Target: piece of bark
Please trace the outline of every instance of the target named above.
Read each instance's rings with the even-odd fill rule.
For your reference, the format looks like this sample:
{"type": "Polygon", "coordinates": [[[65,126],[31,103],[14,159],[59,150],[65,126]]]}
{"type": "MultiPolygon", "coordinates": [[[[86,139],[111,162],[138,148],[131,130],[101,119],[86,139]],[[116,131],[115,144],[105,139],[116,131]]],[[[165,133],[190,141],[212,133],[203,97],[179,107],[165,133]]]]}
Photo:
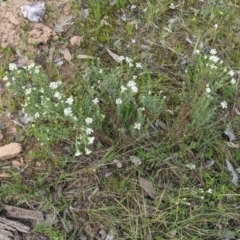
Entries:
{"type": "Polygon", "coordinates": [[[44,220],[42,212],[38,211],[29,210],[21,208],[8,205],[4,205],[4,209],[6,210],[6,216],[10,218],[23,219],[28,219],[35,220],[39,222],[43,222],[44,220]]]}
{"type": "Polygon", "coordinates": [[[1,235],[7,236],[8,238],[8,236],[12,237],[13,236],[12,232],[1,228],[0,231],[0,240],[1,238],[2,240],[1,235]]]}
{"type": "Polygon", "coordinates": [[[14,239],[12,240],[20,240],[20,238],[17,230],[16,232],[15,230],[14,235],[14,239]]]}
{"type": "Polygon", "coordinates": [[[11,143],[9,144],[8,144],[4,146],[0,147],[0,160],[5,160],[16,157],[22,150],[22,148],[21,144],[17,143],[11,143]]]}
{"type": "Polygon", "coordinates": [[[8,236],[0,233],[0,239],[3,240],[11,240],[8,236]]]}
{"type": "Polygon", "coordinates": [[[5,231],[9,230],[10,231],[16,231],[16,230],[23,233],[28,233],[30,230],[31,229],[27,226],[21,223],[14,221],[1,217],[0,218],[0,229],[4,229],[5,231]]]}

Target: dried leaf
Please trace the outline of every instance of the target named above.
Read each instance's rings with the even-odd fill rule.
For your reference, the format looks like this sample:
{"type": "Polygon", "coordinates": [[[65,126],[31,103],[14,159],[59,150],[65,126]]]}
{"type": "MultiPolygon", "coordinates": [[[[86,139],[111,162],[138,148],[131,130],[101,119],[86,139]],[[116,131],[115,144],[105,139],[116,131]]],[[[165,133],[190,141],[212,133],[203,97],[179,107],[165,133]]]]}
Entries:
{"type": "Polygon", "coordinates": [[[227,142],[227,145],[232,148],[239,148],[239,144],[236,144],[232,142],[227,142]]]}
{"type": "Polygon", "coordinates": [[[235,139],[236,141],[236,136],[232,133],[231,129],[228,127],[224,132],[224,134],[228,136],[230,142],[234,141],[235,139]]]}
{"type": "Polygon", "coordinates": [[[99,192],[99,187],[96,187],[93,192],[92,192],[88,198],[90,200],[93,196],[99,192]]]}
{"type": "Polygon", "coordinates": [[[120,63],[121,61],[120,62],[120,57],[116,54],[112,52],[112,51],[107,48],[105,48],[109,54],[116,62],[120,63]]]}
{"type": "Polygon", "coordinates": [[[69,62],[71,61],[71,55],[68,49],[67,48],[64,50],[64,54],[63,54],[65,59],[69,62]]]}
{"type": "Polygon", "coordinates": [[[206,167],[210,168],[211,167],[214,165],[215,161],[213,160],[208,160],[210,161],[206,161],[206,167]]]}
{"type": "Polygon", "coordinates": [[[156,199],[156,192],[151,182],[148,180],[144,178],[140,178],[139,181],[139,183],[141,187],[148,195],[150,197],[153,199],[156,199]]]}
{"type": "Polygon", "coordinates": [[[130,156],[130,161],[137,166],[141,165],[141,161],[139,157],[135,156],[130,156]]]}
{"type": "Polygon", "coordinates": [[[239,112],[238,108],[234,107],[235,113],[240,116],[240,110],[239,112]]]}
{"type": "Polygon", "coordinates": [[[0,178],[11,178],[11,175],[8,173],[1,173],[0,176],[0,178]]]}
{"type": "Polygon", "coordinates": [[[80,46],[83,41],[84,41],[83,37],[77,36],[73,36],[72,38],[71,36],[70,42],[72,46],[80,46]]]}
{"type": "Polygon", "coordinates": [[[129,26],[135,26],[136,31],[138,28],[138,23],[135,19],[134,21],[131,21],[126,24],[129,26]]]}
{"type": "Polygon", "coordinates": [[[14,166],[18,166],[18,167],[22,166],[22,163],[18,161],[14,160],[12,162],[13,167],[14,166]]]}
{"type": "Polygon", "coordinates": [[[112,172],[107,172],[104,174],[104,178],[107,178],[111,176],[112,174],[112,172]]]}
{"type": "Polygon", "coordinates": [[[173,230],[165,234],[165,238],[170,239],[174,239],[177,233],[177,230],[173,230]]]}
{"type": "Polygon", "coordinates": [[[115,159],[114,160],[113,162],[116,164],[117,168],[122,168],[122,164],[119,160],[115,159]]]}
{"type": "Polygon", "coordinates": [[[95,59],[93,58],[95,57],[82,54],[80,54],[76,56],[78,57],[76,58],[81,59],[95,59]]]}
{"type": "Polygon", "coordinates": [[[111,5],[109,6],[112,6],[116,4],[117,2],[117,0],[110,0],[109,4],[111,5]]]}
{"type": "Polygon", "coordinates": [[[163,122],[161,120],[157,120],[155,124],[157,127],[161,127],[163,130],[168,131],[167,125],[163,122]]]}
{"type": "Polygon", "coordinates": [[[238,186],[238,176],[233,167],[231,163],[227,160],[226,161],[226,162],[228,170],[228,172],[229,170],[232,174],[233,179],[232,177],[232,183],[236,186],[238,186]]]}
{"type": "Polygon", "coordinates": [[[113,235],[112,231],[109,231],[108,235],[106,236],[105,240],[113,240],[114,239],[114,235],[113,235]]]}
{"type": "Polygon", "coordinates": [[[70,16],[59,24],[54,24],[54,31],[57,32],[63,32],[65,31],[63,27],[65,26],[69,26],[68,27],[73,24],[74,24],[74,21],[73,21],[75,17],[76,16],[71,15],[70,16]]]}
{"type": "Polygon", "coordinates": [[[107,233],[105,229],[101,229],[100,231],[99,229],[99,233],[101,236],[100,240],[105,239],[107,235],[107,233]]]}
{"type": "Polygon", "coordinates": [[[191,163],[184,165],[191,170],[192,170],[196,169],[196,165],[191,163]]]}
{"type": "Polygon", "coordinates": [[[89,9],[85,9],[81,8],[81,16],[84,21],[86,20],[89,14],[89,9]]]}

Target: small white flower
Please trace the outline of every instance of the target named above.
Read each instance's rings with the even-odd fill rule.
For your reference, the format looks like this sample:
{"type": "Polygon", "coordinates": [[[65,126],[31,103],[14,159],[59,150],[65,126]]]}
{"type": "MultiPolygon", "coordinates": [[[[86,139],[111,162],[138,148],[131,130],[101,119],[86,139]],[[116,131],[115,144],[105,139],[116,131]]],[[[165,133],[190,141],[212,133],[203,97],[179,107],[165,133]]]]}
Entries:
{"type": "Polygon", "coordinates": [[[88,125],[92,123],[93,121],[93,119],[89,117],[88,116],[85,120],[86,124],[88,125]]]}
{"type": "Polygon", "coordinates": [[[72,96],[66,99],[66,103],[69,103],[67,104],[72,105],[74,101],[73,97],[72,96]]]}
{"type": "Polygon", "coordinates": [[[134,74],[132,78],[135,80],[137,78],[136,74],[135,76],[134,74]]]}
{"type": "Polygon", "coordinates": [[[9,65],[9,69],[10,71],[17,70],[17,65],[14,63],[10,63],[9,65]]]}
{"type": "Polygon", "coordinates": [[[218,54],[217,53],[216,49],[211,49],[210,52],[210,54],[214,55],[218,54]]]}
{"type": "Polygon", "coordinates": [[[72,116],[72,110],[69,106],[69,108],[65,108],[64,111],[64,115],[67,116],[72,116]]]}
{"type": "Polygon", "coordinates": [[[59,86],[59,82],[51,82],[49,86],[51,89],[55,89],[59,86]]]}
{"type": "Polygon", "coordinates": [[[130,61],[129,66],[129,67],[133,67],[134,66],[130,61]]]}
{"type": "Polygon", "coordinates": [[[92,145],[95,139],[95,137],[88,137],[88,142],[89,146],[91,143],[92,145]]]}
{"type": "Polygon", "coordinates": [[[77,157],[83,154],[82,152],[77,149],[76,154],[75,152],[74,156],[77,157]]]}
{"type": "Polygon", "coordinates": [[[141,124],[139,123],[135,123],[134,125],[134,129],[140,130],[141,128],[141,124]]]}
{"type": "Polygon", "coordinates": [[[223,109],[226,109],[227,107],[227,103],[228,102],[225,101],[221,102],[221,105],[223,109]]]}
{"type": "Polygon", "coordinates": [[[6,87],[8,87],[12,84],[9,82],[8,82],[6,83],[6,87]]]}
{"type": "Polygon", "coordinates": [[[119,87],[121,88],[121,93],[122,93],[128,89],[124,86],[119,87]]]}
{"type": "Polygon", "coordinates": [[[207,87],[206,90],[207,93],[210,93],[211,92],[211,88],[209,87],[207,87]]]}
{"type": "Polygon", "coordinates": [[[99,103],[99,99],[97,98],[96,98],[91,101],[95,104],[98,104],[99,103]]]}
{"type": "Polygon", "coordinates": [[[233,72],[235,71],[231,70],[228,72],[229,75],[233,77],[235,73],[233,72]]]}
{"type": "Polygon", "coordinates": [[[232,85],[236,84],[236,79],[234,78],[231,79],[231,84],[234,84],[232,85]]]}
{"type": "Polygon", "coordinates": [[[25,95],[29,95],[31,93],[32,89],[30,88],[29,88],[25,90],[25,95]]]}
{"type": "Polygon", "coordinates": [[[125,58],[124,56],[120,56],[119,59],[120,63],[121,62],[126,59],[125,58]]]}
{"type": "Polygon", "coordinates": [[[136,42],[136,40],[134,39],[132,39],[132,43],[135,44],[136,42]]]}
{"type": "Polygon", "coordinates": [[[187,164],[186,163],[186,167],[190,169],[191,170],[192,170],[196,169],[196,165],[191,163],[187,164]]]}
{"type": "Polygon", "coordinates": [[[220,59],[220,58],[214,55],[211,55],[209,58],[209,60],[215,63],[217,63],[220,59]]]}
{"type": "Polygon", "coordinates": [[[41,115],[37,112],[36,114],[35,112],[34,118],[39,118],[40,116],[41,115]]]}
{"type": "Polygon", "coordinates": [[[103,72],[102,68],[101,70],[100,68],[99,73],[102,74],[103,72]]]}
{"type": "Polygon", "coordinates": [[[37,74],[40,72],[39,68],[36,67],[34,72],[37,74]]]}
{"type": "Polygon", "coordinates": [[[86,134],[89,135],[93,133],[93,129],[89,128],[86,128],[86,134]]]}
{"type": "Polygon", "coordinates": [[[125,58],[125,59],[127,63],[131,63],[132,61],[132,59],[128,57],[125,58]]]}
{"type": "Polygon", "coordinates": [[[136,64],[136,68],[138,68],[142,69],[143,67],[141,63],[139,62],[137,63],[136,64]]]}
{"type": "Polygon", "coordinates": [[[30,71],[30,69],[35,67],[35,63],[32,63],[27,67],[30,71]]]}
{"type": "Polygon", "coordinates": [[[58,92],[57,91],[54,95],[55,98],[60,99],[62,98],[62,95],[58,92]]]}
{"type": "Polygon", "coordinates": [[[215,28],[217,29],[218,28],[218,24],[215,24],[214,27],[215,28]]]}
{"type": "Polygon", "coordinates": [[[212,64],[210,64],[210,68],[213,69],[217,69],[216,65],[212,64]]]}
{"type": "Polygon", "coordinates": [[[131,88],[132,86],[136,86],[136,83],[134,81],[130,80],[127,84],[127,86],[131,88]]]}
{"type": "Polygon", "coordinates": [[[6,77],[5,75],[3,78],[3,81],[7,81],[8,79],[7,75],[6,77]]]}
{"type": "Polygon", "coordinates": [[[119,98],[117,99],[116,100],[116,104],[118,105],[122,104],[122,100],[119,98]]]}
{"type": "Polygon", "coordinates": [[[210,187],[206,192],[210,194],[212,194],[212,189],[210,187]]]}
{"type": "Polygon", "coordinates": [[[84,150],[86,155],[88,155],[92,153],[92,151],[90,149],[86,148],[84,150]]]}
{"type": "Polygon", "coordinates": [[[132,86],[131,89],[133,93],[137,93],[138,91],[138,87],[136,86],[132,86]]]}
{"type": "Polygon", "coordinates": [[[195,52],[195,54],[199,55],[200,54],[200,50],[196,49],[195,52]]]}

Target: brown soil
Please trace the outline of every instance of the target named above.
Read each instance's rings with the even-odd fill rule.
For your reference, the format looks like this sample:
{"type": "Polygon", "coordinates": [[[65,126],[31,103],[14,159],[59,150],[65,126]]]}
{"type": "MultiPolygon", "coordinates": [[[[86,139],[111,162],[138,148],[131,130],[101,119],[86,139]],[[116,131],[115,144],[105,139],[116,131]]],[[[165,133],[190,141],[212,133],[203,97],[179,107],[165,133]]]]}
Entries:
{"type": "MultiPolygon", "coordinates": [[[[62,0],[58,1],[54,0],[51,0],[46,3],[47,7],[47,10],[44,16],[44,23],[36,23],[30,22],[24,18],[20,9],[21,6],[32,3],[30,1],[22,0],[13,0],[9,1],[3,2],[0,5],[0,20],[1,18],[0,27],[0,46],[5,47],[20,48],[25,50],[29,48],[29,44],[34,44],[36,45],[41,43],[46,44],[50,40],[57,39],[57,35],[53,29],[53,23],[45,24],[48,18],[48,15],[51,14],[51,20],[54,20],[56,22],[61,19],[61,16],[65,16],[69,14],[67,0],[62,0]]],[[[32,51],[35,48],[31,47],[32,51]]]]}

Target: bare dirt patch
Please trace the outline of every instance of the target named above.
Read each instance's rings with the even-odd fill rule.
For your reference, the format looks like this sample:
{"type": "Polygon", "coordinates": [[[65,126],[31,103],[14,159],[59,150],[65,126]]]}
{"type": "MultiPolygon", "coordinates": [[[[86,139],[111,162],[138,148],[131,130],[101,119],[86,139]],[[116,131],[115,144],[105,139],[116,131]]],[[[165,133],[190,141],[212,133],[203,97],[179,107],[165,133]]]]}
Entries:
{"type": "Polygon", "coordinates": [[[53,29],[54,27],[52,23],[46,24],[45,23],[51,13],[51,20],[57,21],[60,17],[60,16],[69,14],[69,11],[67,9],[68,1],[64,0],[60,1],[48,1],[49,8],[50,8],[44,16],[44,23],[33,23],[24,18],[22,13],[20,7],[27,4],[31,4],[31,2],[24,0],[11,0],[13,1],[2,2],[0,5],[0,20],[1,18],[0,27],[0,43],[2,47],[9,47],[27,49],[29,43],[32,44],[39,44],[41,43],[46,44],[50,40],[57,38],[57,34],[53,29]]]}

